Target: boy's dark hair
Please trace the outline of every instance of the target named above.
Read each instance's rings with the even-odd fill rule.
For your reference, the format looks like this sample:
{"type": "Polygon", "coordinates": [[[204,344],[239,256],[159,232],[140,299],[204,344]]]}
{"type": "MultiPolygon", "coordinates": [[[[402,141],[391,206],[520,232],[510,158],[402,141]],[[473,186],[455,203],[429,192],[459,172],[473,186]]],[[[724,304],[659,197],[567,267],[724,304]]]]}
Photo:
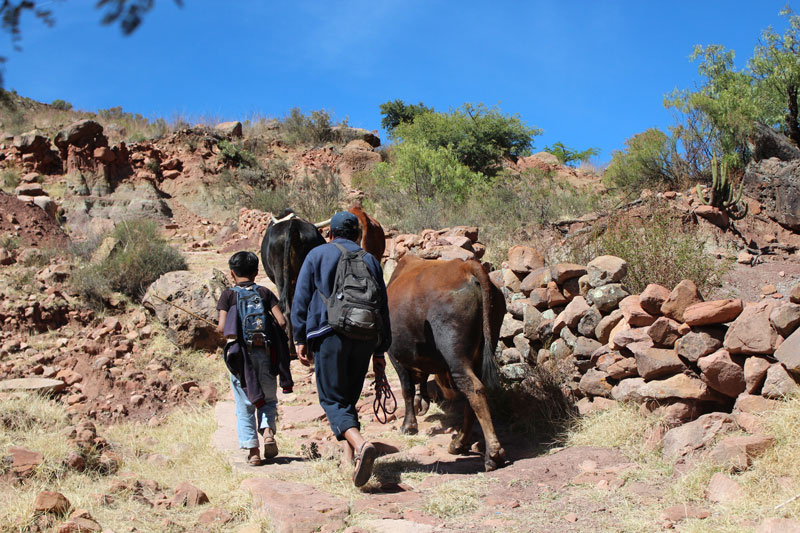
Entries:
{"type": "Polygon", "coordinates": [[[228,262],[230,270],[238,277],[252,278],[256,276],[258,272],[259,262],[258,257],[253,252],[247,251],[241,251],[234,254],[231,257],[228,262]]]}

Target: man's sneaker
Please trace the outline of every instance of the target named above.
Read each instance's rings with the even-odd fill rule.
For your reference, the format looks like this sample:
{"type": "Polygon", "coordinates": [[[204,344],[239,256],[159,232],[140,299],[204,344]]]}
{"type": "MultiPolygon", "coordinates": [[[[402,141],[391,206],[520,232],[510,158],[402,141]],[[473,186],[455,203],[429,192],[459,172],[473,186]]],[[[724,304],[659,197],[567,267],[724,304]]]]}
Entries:
{"type": "Polygon", "coordinates": [[[293,393],[293,387],[284,387],[283,386],[282,391],[284,394],[289,394],[293,393]]]}
{"type": "Polygon", "coordinates": [[[278,450],[277,443],[275,439],[273,430],[271,428],[267,428],[264,433],[264,447],[263,451],[264,459],[272,459],[278,455],[278,450]]]}

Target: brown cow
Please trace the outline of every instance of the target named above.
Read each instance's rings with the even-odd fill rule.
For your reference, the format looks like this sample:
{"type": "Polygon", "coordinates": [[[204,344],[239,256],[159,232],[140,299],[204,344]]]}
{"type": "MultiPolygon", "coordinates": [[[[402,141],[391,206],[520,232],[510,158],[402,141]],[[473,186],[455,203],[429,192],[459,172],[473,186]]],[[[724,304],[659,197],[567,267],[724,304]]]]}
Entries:
{"type": "Polygon", "coordinates": [[[505,312],[505,302],[502,294],[491,282],[479,262],[473,260],[429,261],[407,254],[398,263],[387,288],[393,343],[388,353],[401,381],[405,406],[405,417],[401,429],[402,433],[417,433],[417,424],[414,406],[415,383],[426,382],[428,374],[435,374],[438,382],[453,384],[466,396],[467,401],[462,428],[450,444],[449,451],[455,454],[466,452],[470,445],[469,439],[475,415],[482,427],[486,442],[485,467],[487,471],[496,469],[505,462],[505,453],[495,433],[484,388],[497,386],[498,376],[493,356],[505,312]]]}
{"type": "Polygon", "coordinates": [[[356,205],[347,210],[358,218],[361,231],[361,238],[358,244],[366,251],[372,255],[380,262],[385,250],[385,234],[381,225],[372,217],[365,212],[360,205],[356,205]]]}

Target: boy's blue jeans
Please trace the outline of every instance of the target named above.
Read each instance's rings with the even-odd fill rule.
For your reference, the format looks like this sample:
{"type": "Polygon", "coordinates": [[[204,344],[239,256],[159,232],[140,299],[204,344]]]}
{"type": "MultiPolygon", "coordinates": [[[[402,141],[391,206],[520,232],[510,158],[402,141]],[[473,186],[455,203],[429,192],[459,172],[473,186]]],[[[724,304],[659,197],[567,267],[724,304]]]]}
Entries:
{"type": "Polygon", "coordinates": [[[258,410],[248,399],[238,379],[231,374],[230,378],[235,402],[235,409],[237,420],[237,433],[240,448],[245,449],[255,448],[259,447],[258,430],[268,427],[275,433],[277,429],[276,425],[277,413],[277,384],[276,377],[269,374],[268,365],[264,365],[267,369],[259,368],[259,380],[267,402],[258,410]]]}

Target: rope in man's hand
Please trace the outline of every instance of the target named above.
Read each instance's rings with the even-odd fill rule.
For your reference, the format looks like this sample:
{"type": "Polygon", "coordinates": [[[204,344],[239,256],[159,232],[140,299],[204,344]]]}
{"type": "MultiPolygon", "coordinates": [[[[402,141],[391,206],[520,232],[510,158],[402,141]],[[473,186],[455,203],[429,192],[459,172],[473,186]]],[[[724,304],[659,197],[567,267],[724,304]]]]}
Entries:
{"type": "Polygon", "coordinates": [[[373,402],[373,407],[376,420],[382,424],[386,424],[390,415],[394,414],[397,408],[397,402],[384,372],[379,375],[377,375],[373,384],[375,388],[375,398],[373,402]]]}

